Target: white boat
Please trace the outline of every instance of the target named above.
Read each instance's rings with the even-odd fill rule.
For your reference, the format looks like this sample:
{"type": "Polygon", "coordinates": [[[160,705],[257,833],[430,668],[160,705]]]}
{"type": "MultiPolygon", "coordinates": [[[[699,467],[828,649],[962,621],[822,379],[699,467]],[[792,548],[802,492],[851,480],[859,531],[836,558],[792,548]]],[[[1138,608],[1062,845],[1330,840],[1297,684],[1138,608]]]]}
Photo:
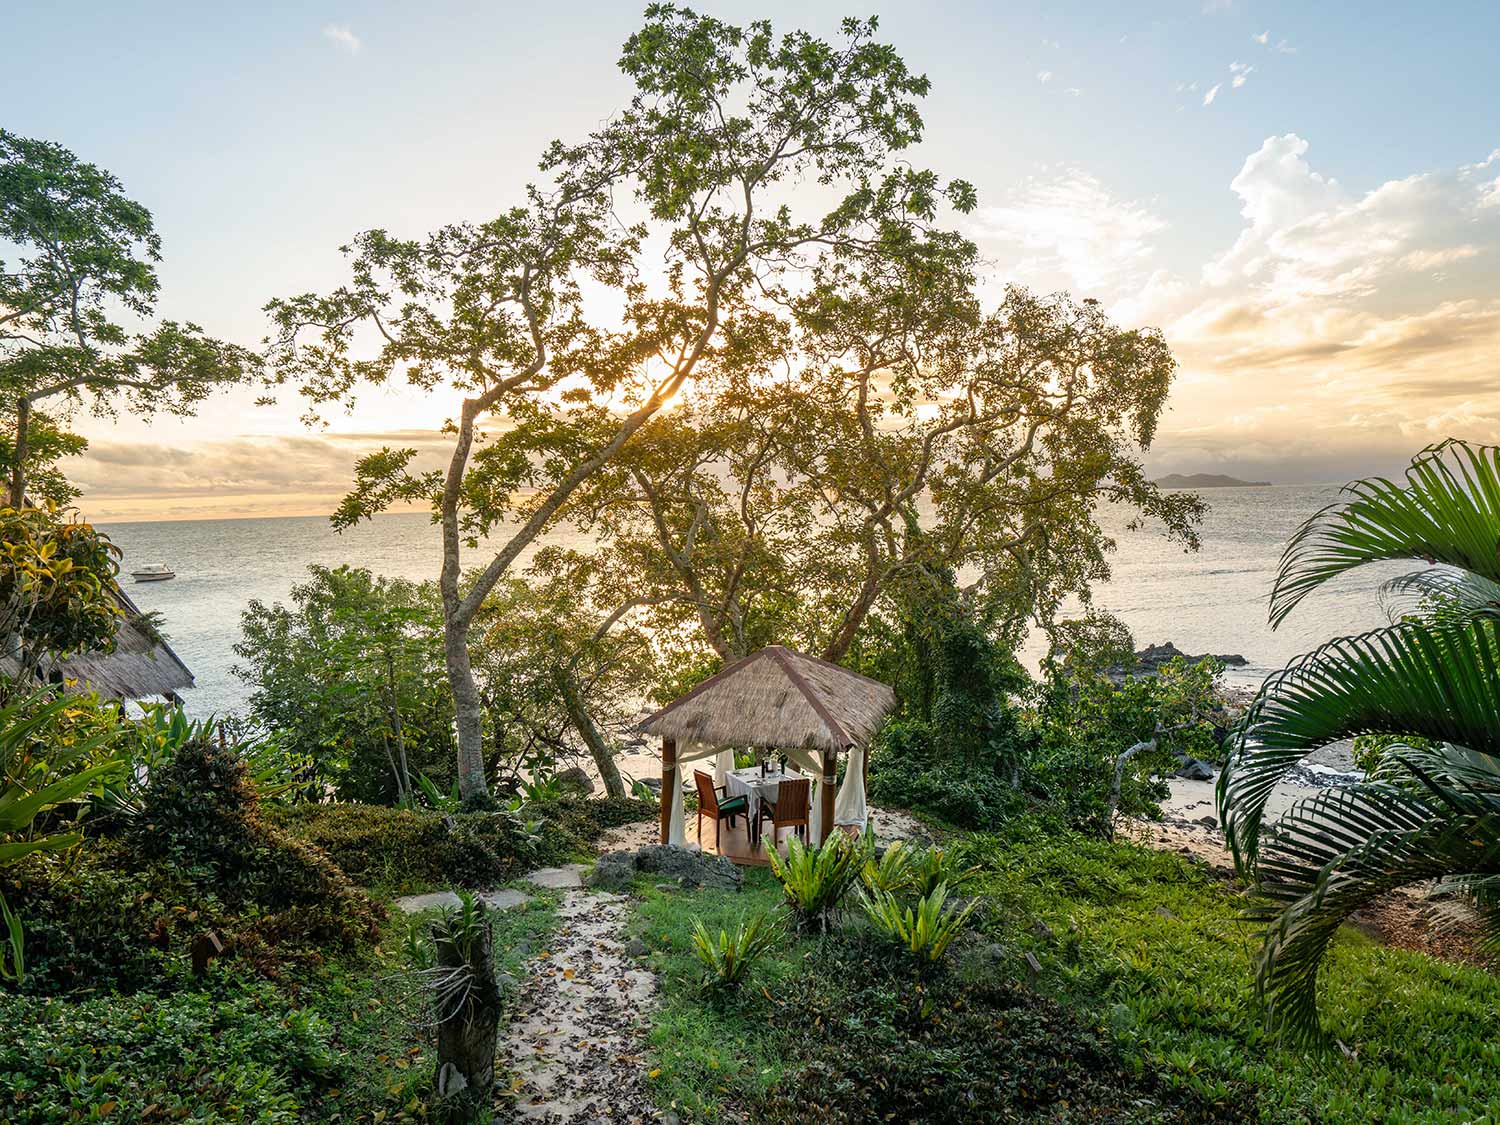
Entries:
{"type": "Polygon", "coordinates": [[[168,580],[176,577],[175,573],[164,564],[158,563],[147,565],[138,570],[132,572],[132,578],[137,582],[151,582],[168,580]]]}

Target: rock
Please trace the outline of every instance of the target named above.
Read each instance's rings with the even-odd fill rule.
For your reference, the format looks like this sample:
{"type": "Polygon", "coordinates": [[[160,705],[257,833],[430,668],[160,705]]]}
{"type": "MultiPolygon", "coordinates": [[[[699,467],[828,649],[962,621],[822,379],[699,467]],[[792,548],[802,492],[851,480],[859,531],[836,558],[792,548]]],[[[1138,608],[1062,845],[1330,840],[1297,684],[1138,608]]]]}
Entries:
{"type": "Polygon", "coordinates": [[[1031,931],[1034,936],[1046,941],[1050,941],[1054,939],[1055,935],[1053,930],[1043,921],[1038,920],[1031,926],[1031,931]]]}
{"type": "Polygon", "coordinates": [[[649,950],[645,943],[639,938],[632,938],[626,945],[625,950],[626,954],[633,958],[643,958],[648,955],[649,950]]]}
{"type": "Polygon", "coordinates": [[[560,867],[540,868],[524,876],[525,880],[537,886],[555,889],[564,889],[582,887],[581,875],[583,868],[583,864],[569,864],[560,867]]]}
{"type": "Polygon", "coordinates": [[[1177,757],[1181,765],[1173,776],[1184,779],[1199,781],[1209,781],[1215,777],[1215,769],[1211,764],[1185,754],[1177,753],[1177,757]]]}
{"type": "Polygon", "coordinates": [[[595,790],[595,784],[585,770],[575,765],[557,774],[555,780],[563,789],[584,796],[590,796],[595,790]]]}
{"type": "Polygon", "coordinates": [[[1194,822],[1209,829],[1218,829],[1218,819],[1212,816],[1203,816],[1194,822]]]}
{"type": "Polygon", "coordinates": [[[644,778],[637,779],[639,783],[651,790],[659,796],[662,786],[661,778],[657,776],[648,776],[644,778]]]}
{"type": "Polygon", "coordinates": [[[681,880],[686,885],[721,889],[740,890],[744,874],[726,857],[666,844],[644,846],[636,852],[636,865],[639,870],[681,880]]]}
{"type": "Polygon", "coordinates": [[[585,883],[589,888],[616,892],[626,890],[636,874],[637,868],[635,851],[617,851],[607,853],[601,856],[585,879],[585,883]]]}
{"type": "Polygon", "coordinates": [[[1248,665],[1248,660],[1241,654],[1206,654],[1192,655],[1182,652],[1170,641],[1160,645],[1149,645],[1135,654],[1140,670],[1150,673],[1156,672],[1163,666],[1180,657],[1185,659],[1188,664],[1195,665],[1212,656],[1224,665],[1238,667],[1248,665]]]}
{"type": "Polygon", "coordinates": [[[656,891],[665,893],[670,892],[675,892],[683,888],[681,883],[657,883],[653,885],[656,891]]]}

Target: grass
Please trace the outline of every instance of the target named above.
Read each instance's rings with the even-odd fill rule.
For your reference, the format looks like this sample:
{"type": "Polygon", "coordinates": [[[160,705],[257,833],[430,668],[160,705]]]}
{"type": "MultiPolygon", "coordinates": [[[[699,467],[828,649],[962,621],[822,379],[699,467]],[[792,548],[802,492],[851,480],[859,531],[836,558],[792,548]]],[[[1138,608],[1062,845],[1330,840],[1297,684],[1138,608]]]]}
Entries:
{"type": "Polygon", "coordinates": [[[1478,968],[1387,948],[1350,929],[1340,935],[1323,975],[1321,1009],[1327,1030],[1344,1046],[1321,1054],[1285,1048],[1265,1026],[1253,992],[1251,961],[1258,944],[1256,932],[1237,920],[1238,893],[1200,866],[1168,854],[1077,837],[1035,835],[1030,838],[972,837],[965,845],[966,858],[982,866],[975,888],[990,899],[984,929],[1014,953],[1006,962],[1019,977],[1024,953],[1030,951],[1044,967],[1037,987],[1066,1004],[1096,1013],[1121,1043],[1174,1082],[1213,1100],[1235,1079],[1256,1088],[1263,1118],[1274,1121],[1451,1121],[1500,1118],[1500,1046],[1491,1033],[1500,1002],[1500,977],[1478,968]]]}
{"type": "MultiPolygon", "coordinates": [[[[696,994],[701,965],[692,952],[693,921],[698,918],[713,935],[721,928],[732,931],[739,921],[759,911],[777,910],[782,900],[781,891],[766,868],[747,868],[742,892],[704,890],[694,894],[658,890],[647,880],[637,881],[633,932],[648,947],[651,966],[663,976],[663,1000],[654,1015],[648,1042],[652,1060],[649,1076],[660,1104],[691,1116],[716,1119],[726,1101],[757,1104],[780,1079],[789,1061],[776,1031],[760,1022],[734,996],[707,1003],[696,994]]],[[[789,936],[750,970],[740,995],[772,989],[791,975],[816,951],[816,943],[789,936]]]]}
{"type": "MultiPolygon", "coordinates": [[[[955,977],[983,978],[1014,1051],[1030,1051],[1035,1068],[1076,1082],[1052,1046],[1094,1053],[1088,1066],[1106,1071],[1119,1062],[1138,1084],[1142,1109],[1100,1119],[1257,1119],[1269,1122],[1441,1122],[1500,1119],[1500,1043],[1492,1034],[1500,999],[1500,978],[1484,969],[1385,947],[1351,929],[1337,940],[1322,981],[1322,1016],[1338,1045],[1323,1053],[1288,1048],[1265,1026],[1251,978],[1258,934],[1238,920],[1238,890],[1199,864],[1144,848],[1018,827],[1008,835],[969,835],[955,839],[963,860],[980,868],[969,891],[982,897],[969,940],[954,950],[955,977]],[[1024,958],[1028,951],[1042,967],[1035,980],[1024,958]],[[1014,989],[1013,1001],[994,994],[993,988],[1014,989]]],[[[779,909],[781,893],[765,869],[748,869],[743,892],[663,892],[639,883],[633,924],[664,984],[649,1039],[651,1081],[660,1103],[692,1121],[737,1118],[751,1109],[773,1121],[780,1094],[807,1083],[806,1059],[835,1059],[818,1042],[881,1044],[886,1059],[906,1048],[901,1075],[962,1066],[985,1082],[1013,1083],[1028,1065],[1004,1055],[957,1061],[914,1035],[899,1043],[880,1009],[901,986],[899,963],[869,958],[857,919],[830,940],[788,934],[754,969],[737,997],[709,1000],[696,987],[702,970],[690,951],[694,918],[714,933],[757,911],[779,909]],[[852,957],[872,978],[845,985],[852,957]]],[[[847,1071],[841,1078],[849,1092],[879,1081],[880,1071],[847,1071]]],[[[1116,1074],[1101,1097],[1131,1093],[1116,1074]]]]}

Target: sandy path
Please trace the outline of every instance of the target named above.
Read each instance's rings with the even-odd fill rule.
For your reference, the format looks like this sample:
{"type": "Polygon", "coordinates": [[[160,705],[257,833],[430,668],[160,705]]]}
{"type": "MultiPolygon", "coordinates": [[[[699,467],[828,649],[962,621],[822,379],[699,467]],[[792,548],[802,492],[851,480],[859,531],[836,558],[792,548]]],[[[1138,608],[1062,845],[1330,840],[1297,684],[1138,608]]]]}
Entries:
{"type": "Polygon", "coordinates": [[[554,1123],[626,1123],[656,1121],[659,1117],[644,1083],[644,1037],[648,1029],[647,1012],[655,1003],[656,979],[626,954],[624,930],[630,909],[626,897],[573,887],[562,890],[558,930],[548,948],[528,961],[529,978],[522,982],[518,1004],[497,1054],[497,1071],[511,1074],[516,1119],[554,1123]]]}

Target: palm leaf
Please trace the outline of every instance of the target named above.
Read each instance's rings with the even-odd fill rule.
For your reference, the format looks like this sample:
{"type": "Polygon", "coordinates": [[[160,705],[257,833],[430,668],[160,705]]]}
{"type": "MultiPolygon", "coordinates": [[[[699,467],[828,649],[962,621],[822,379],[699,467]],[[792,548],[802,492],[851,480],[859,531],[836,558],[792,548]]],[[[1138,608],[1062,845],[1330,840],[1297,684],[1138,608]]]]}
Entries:
{"type": "MultiPolygon", "coordinates": [[[[1296,1039],[1313,1042],[1322,1036],[1316,1013],[1317,975],[1333,935],[1352,913],[1394,889],[1436,879],[1454,880],[1492,891],[1500,871],[1500,797],[1460,785],[1433,787],[1429,778],[1420,787],[1369,783],[1343,790],[1330,790],[1296,803],[1268,832],[1252,917],[1269,922],[1256,964],[1257,988],[1275,1019],[1296,1039]]],[[[1480,914],[1493,927],[1500,918],[1492,910],[1480,914]]]]}
{"type": "Polygon", "coordinates": [[[1230,758],[1218,781],[1218,805],[1227,840],[1242,872],[1254,862],[1265,805],[1276,785],[1309,753],[1336,740],[1371,733],[1416,735],[1431,741],[1457,744],[1483,756],[1500,757],[1500,619],[1477,618],[1461,624],[1442,626],[1411,622],[1327,643],[1267,679],[1232,734],[1230,758]]]}
{"type": "Polygon", "coordinates": [[[1270,622],[1275,628],[1308,593],[1333,577],[1372,561],[1414,558],[1450,564],[1496,582],[1500,578],[1500,447],[1472,445],[1452,439],[1423,450],[1406,470],[1404,487],[1382,477],[1347,484],[1344,498],[1315,513],[1293,535],[1283,552],[1270,599],[1270,622]]]}
{"type": "Polygon", "coordinates": [[[1387,580],[1380,588],[1380,602],[1387,616],[1393,623],[1414,616],[1435,622],[1454,623],[1482,614],[1500,615],[1500,584],[1477,574],[1444,566],[1435,566],[1387,580]]]}

